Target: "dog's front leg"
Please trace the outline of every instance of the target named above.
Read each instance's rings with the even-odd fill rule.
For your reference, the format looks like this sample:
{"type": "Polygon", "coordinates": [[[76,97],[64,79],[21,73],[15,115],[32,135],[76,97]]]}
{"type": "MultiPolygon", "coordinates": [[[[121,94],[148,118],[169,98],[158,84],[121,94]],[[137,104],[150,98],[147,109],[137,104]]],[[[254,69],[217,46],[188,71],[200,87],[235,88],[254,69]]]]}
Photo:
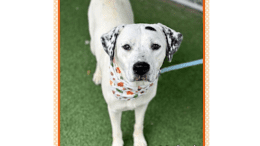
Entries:
{"type": "Polygon", "coordinates": [[[133,133],[134,139],[134,146],[147,146],[147,144],[143,134],[143,123],[146,109],[147,109],[148,104],[146,104],[141,106],[140,106],[135,109],[135,119],[134,134],[133,133]]]}
{"type": "Polygon", "coordinates": [[[122,139],[121,123],[121,117],[122,113],[121,111],[119,112],[111,110],[112,109],[108,107],[108,109],[110,117],[112,127],[112,131],[113,141],[112,146],[123,146],[123,142],[124,143],[122,139]]]}

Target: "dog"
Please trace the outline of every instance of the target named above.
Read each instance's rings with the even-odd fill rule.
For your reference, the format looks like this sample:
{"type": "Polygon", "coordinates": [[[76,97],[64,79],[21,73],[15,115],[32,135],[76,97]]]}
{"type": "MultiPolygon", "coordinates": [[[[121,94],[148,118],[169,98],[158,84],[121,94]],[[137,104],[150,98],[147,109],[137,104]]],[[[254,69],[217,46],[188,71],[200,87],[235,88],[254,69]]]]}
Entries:
{"type": "Polygon", "coordinates": [[[156,94],[158,78],[160,74],[160,69],[166,57],[171,62],[173,55],[179,48],[183,39],[182,34],[162,24],[134,24],[134,18],[131,6],[129,0],[91,0],[88,12],[89,26],[89,30],[91,38],[90,45],[91,51],[96,58],[96,69],[93,78],[93,82],[97,85],[101,83],[102,93],[107,104],[109,114],[112,127],[112,135],[113,139],[112,146],[123,146],[121,126],[121,116],[123,111],[131,110],[135,110],[135,121],[133,137],[134,139],[134,146],[146,146],[147,144],[143,132],[143,125],[145,112],[150,101],[154,98],[156,94]]]}

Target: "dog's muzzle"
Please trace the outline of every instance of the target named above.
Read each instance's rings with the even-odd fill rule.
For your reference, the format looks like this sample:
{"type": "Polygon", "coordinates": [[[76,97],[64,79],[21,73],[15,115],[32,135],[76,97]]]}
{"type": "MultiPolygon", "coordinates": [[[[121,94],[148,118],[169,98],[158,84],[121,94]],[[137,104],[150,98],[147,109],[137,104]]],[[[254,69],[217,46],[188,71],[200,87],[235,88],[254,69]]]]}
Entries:
{"type": "Polygon", "coordinates": [[[149,72],[150,68],[150,65],[148,63],[144,62],[138,62],[134,64],[133,67],[133,71],[135,75],[135,79],[133,80],[139,81],[143,80],[147,80],[147,75],[145,75],[149,72]]]}

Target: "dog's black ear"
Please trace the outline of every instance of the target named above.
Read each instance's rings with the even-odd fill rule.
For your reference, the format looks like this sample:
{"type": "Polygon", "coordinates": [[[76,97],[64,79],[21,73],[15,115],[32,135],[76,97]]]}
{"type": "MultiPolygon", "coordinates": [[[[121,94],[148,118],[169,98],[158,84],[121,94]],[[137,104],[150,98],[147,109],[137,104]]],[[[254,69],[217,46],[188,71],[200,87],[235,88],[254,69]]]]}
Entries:
{"type": "Polygon", "coordinates": [[[107,54],[109,55],[111,60],[113,60],[114,56],[114,52],[116,44],[116,41],[118,36],[120,32],[124,27],[126,25],[120,25],[116,27],[109,31],[109,32],[102,35],[101,38],[102,45],[107,54]]]}
{"type": "Polygon", "coordinates": [[[174,30],[160,23],[157,24],[162,28],[162,30],[164,33],[166,37],[167,46],[166,53],[166,57],[167,57],[169,62],[173,61],[172,60],[173,54],[176,53],[180,46],[183,39],[183,35],[179,32],[177,32],[174,30]]]}

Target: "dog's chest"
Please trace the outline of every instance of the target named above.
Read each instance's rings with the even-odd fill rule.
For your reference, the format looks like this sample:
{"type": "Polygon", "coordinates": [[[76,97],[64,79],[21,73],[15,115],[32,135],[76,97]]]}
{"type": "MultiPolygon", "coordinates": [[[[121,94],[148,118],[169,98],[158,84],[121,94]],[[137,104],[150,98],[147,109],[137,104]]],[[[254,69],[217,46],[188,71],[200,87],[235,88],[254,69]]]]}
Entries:
{"type": "Polygon", "coordinates": [[[133,110],[142,105],[147,104],[153,99],[156,93],[156,91],[154,89],[152,90],[146,94],[135,99],[129,101],[121,100],[117,99],[114,95],[109,93],[109,90],[107,96],[104,96],[106,101],[107,101],[109,107],[115,111],[122,111],[133,110]]]}
{"type": "MultiPolygon", "coordinates": [[[[118,100],[115,102],[109,104],[111,108],[115,111],[124,111],[133,110],[142,105],[149,103],[150,100],[140,100],[134,99],[136,100],[126,101],[122,101],[118,100]]],[[[150,98],[152,98],[151,96],[150,98]]]]}

